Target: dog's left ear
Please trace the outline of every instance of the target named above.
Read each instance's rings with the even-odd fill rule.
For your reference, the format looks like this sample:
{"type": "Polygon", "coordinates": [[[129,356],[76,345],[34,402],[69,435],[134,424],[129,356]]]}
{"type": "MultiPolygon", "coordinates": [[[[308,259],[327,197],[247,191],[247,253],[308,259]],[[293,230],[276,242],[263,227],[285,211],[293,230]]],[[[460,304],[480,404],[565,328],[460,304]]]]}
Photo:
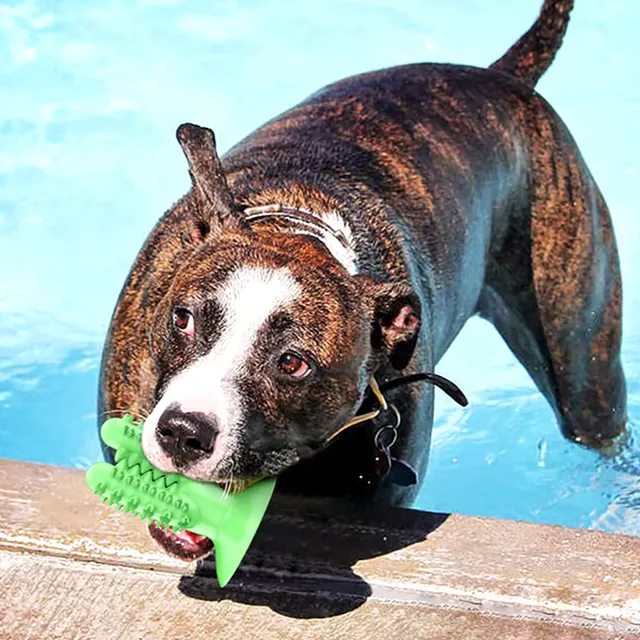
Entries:
{"type": "Polygon", "coordinates": [[[404,369],[408,364],[413,354],[418,338],[421,320],[421,306],[419,298],[408,284],[403,282],[381,284],[377,283],[369,284],[367,294],[373,302],[373,321],[372,344],[375,349],[380,349],[387,353],[393,367],[398,370],[404,369]]]}
{"type": "Polygon", "coordinates": [[[242,230],[244,225],[236,207],[225,177],[220,160],[217,154],[214,132],[210,129],[192,124],[186,123],[177,128],[176,136],[187,160],[192,183],[192,191],[198,203],[200,212],[200,218],[197,223],[200,229],[220,230],[224,227],[231,230],[242,230]]]}

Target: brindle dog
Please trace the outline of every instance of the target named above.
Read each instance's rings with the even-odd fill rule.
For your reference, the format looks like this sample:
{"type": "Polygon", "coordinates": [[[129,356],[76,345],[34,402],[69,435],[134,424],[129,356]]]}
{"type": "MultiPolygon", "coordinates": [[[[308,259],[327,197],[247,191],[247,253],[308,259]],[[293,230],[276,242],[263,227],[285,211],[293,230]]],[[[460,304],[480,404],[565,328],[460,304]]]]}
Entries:
{"type": "MultiPolygon", "coordinates": [[[[193,188],[160,219],[137,257],[115,309],[103,356],[99,418],[126,412],[145,418],[145,453],[159,467],[199,479],[231,484],[277,474],[281,490],[366,498],[380,503],[410,505],[421,485],[398,486],[375,472],[374,424],[368,422],[347,430],[326,447],[329,437],[362,408],[371,376],[382,384],[404,373],[431,371],[470,316],[479,314],[491,320],[552,406],[565,436],[597,448],[624,431],[626,394],[621,361],[621,283],[618,257],[609,211],[568,129],[534,87],[555,56],[566,29],[573,0],[545,0],[540,16],[530,30],[489,69],[441,64],[414,64],[356,76],[331,85],[264,125],[218,160],[211,130],[182,124],[177,135],[189,164],[193,188]]],[[[392,454],[408,463],[424,479],[433,417],[433,389],[411,385],[388,394],[403,418],[392,454]]],[[[180,535],[151,529],[168,551],[188,559],[208,552],[211,543],[188,533],[180,535]]]]}

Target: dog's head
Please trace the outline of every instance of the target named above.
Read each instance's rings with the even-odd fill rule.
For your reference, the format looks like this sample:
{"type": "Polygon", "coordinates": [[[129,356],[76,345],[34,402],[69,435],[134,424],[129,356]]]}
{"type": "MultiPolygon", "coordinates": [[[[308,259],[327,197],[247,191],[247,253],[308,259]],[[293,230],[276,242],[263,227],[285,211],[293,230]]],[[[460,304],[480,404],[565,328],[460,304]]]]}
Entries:
{"type": "Polygon", "coordinates": [[[246,229],[235,210],[216,155],[212,132],[184,124],[178,133],[189,160],[195,195],[202,199],[209,234],[178,269],[169,291],[154,312],[149,329],[152,355],[159,374],[154,408],[144,425],[143,446],[150,461],[167,472],[177,471],[195,479],[225,484],[273,476],[323,447],[330,435],[354,415],[362,401],[371,374],[385,357],[397,368],[403,368],[411,356],[419,325],[419,302],[409,287],[403,283],[380,284],[360,275],[350,275],[323,243],[308,235],[274,234],[246,229]]]}

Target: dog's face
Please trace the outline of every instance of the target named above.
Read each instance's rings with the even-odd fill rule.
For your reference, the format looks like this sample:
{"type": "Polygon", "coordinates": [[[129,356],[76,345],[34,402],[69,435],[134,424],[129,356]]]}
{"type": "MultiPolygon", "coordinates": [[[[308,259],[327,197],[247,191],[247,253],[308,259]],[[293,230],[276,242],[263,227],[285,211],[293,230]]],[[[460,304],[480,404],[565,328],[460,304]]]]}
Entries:
{"type": "Polygon", "coordinates": [[[354,414],[367,386],[372,358],[371,313],[366,304],[361,279],[348,277],[323,247],[309,238],[291,237],[277,248],[257,238],[236,237],[204,245],[183,265],[162,305],[156,311],[151,329],[152,350],[159,374],[155,407],[145,424],[143,441],[146,454],[155,465],[166,471],[178,471],[195,479],[225,483],[276,474],[321,447],[329,435],[354,414]]]}

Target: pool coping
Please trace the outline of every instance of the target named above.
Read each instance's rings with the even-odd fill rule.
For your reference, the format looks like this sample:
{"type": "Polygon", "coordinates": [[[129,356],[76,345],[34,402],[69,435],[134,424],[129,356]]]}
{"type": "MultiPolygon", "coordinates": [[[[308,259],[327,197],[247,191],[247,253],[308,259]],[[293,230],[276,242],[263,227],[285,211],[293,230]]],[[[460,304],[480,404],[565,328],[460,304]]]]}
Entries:
{"type": "Polygon", "coordinates": [[[225,590],[217,588],[212,560],[189,565],[167,556],[152,542],[140,521],[102,505],[86,488],[82,471],[0,459],[0,634],[0,638],[199,638],[233,629],[243,637],[278,638],[388,637],[471,638],[640,638],[640,538],[554,526],[398,509],[355,510],[337,502],[276,496],[241,569],[225,590]]]}

